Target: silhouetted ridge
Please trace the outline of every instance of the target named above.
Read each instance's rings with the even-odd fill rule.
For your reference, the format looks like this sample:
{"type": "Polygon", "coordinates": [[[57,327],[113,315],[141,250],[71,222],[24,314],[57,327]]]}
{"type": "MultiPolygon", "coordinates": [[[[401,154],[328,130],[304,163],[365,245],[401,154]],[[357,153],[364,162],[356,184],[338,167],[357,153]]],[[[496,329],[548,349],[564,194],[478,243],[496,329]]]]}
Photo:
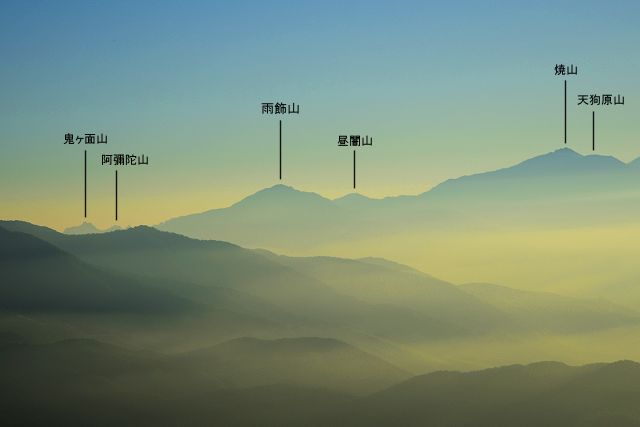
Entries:
{"type": "Polygon", "coordinates": [[[31,259],[54,258],[58,258],[66,256],[60,249],[29,234],[21,232],[16,232],[8,231],[4,228],[0,226],[0,260],[18,260],[31,259]]]}
{"type": "MultiPolygon", "coordinates": [[[[2,277],[0,284],[0,307],[7,310],[60,311],[99,312],[103,311],[147,313],[181,311],[196,306],[163,290],[154,288],[131,278],[106,272],[86,264],[63,250],[34,236],[20,232],[10,232],[0,227],[0,273],[2,277]]],[[[69,238],[73,237],[60,235],[69,238]]]]}

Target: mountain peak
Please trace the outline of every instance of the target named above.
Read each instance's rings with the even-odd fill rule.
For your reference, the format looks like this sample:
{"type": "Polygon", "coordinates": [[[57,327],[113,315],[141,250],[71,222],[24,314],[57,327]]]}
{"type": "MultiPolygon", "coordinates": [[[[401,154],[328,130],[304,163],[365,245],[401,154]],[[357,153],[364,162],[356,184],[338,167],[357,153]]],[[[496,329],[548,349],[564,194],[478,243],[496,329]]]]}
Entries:
{"type": "Polygon", "coordinates": [[[275,184],[275,185],[265,188],[254,193],[254,195],[266,193],[271,193],[271,194],[275,193],[286,194],[316,194],[302,191],[290,186],[283,184],[275,184]]]}
{"type": "Polygon", "coordinates": [[[91,223],[86,221],[84,221],[79,225],[66,228],[62,233],[70,235],[95,234],[104,233],[118,230],[122,229],[116,225],[106,229],[100,229],[91,223]]]}
{"type": "Polygon", "coordinates": [[[584,156],[570,148],[566,147],[565,147],[558,149],[548,154],[554,155],[552,154],[560,155],[564,155],[580,157],[584,157],[584,156]]]}
{"type": "Polygon", "coordinates": [[[275,184],[277,185],[260,190],[237,203],[233,206],[247,205],[256,203],[259,204],[272,203],[270,202],[278,203],[296,201],[301,201],[306,203],[313,202],[330,202],[329,200],[316,193],[302,191],[283,184],[275,184]]]}
{"type": "Polygon", "coordinates": [[[366,203],[374,200],[359,193],[350,193],[335,199],[332,201],[339,206],[361,206],[366,203]]]}
{"type": "Polygon", "coordinates": [[[523,171],[529,169],[537,173],[542,172],[563,172],[583,170],[590,172],[598,170],[608,170],[618,168],[626,165],[621,161],[615,157],[596,154],[583,155],[569,148],[565,147],[560,149],[528,159],[508,169],[523,171]]]}
{"type": "Polygon", "coordinates": [[[335,202],[343,200],[371,200],[370,198],[359,193],[353,192],[354,193],[349,193],[341,197],[337,198],[333,200],[335,202]]]}
{"type": "MultiPolygon", "coordinates": [[[[478,194],[482,191],[490,191],[489,187],[497,185],[500,189],[497,194],[506,194],[510,192],[512,198],[517,198],[519,190],[515,190],[513,179],[524,180],[534,179],[529,183],[534,183],[541,178],[557,177],[561,176],[571,178],[572,182],[581,182],[585,176],[593,177],[605,174],[616,174],[624,171],[627,165],[615,157],[595,154],[583,155],[567,147],[563,147],[554,151],[536,156],[511,166],[492,171],[469,175],[445,181],[422,194],[431,196],[445,194],[451,197],[451,191],[472,191],[467,195],[478,194]],[[474,191],[468,190],[473,187],[474,191]]],[[[574,187],[576,191],[586,187],[582,186],[574,187]]],[[[544,195],[548,193],[546,186],[544,195]]]]}
{"type": "Polygon", "coordinates": [[[544,154],[538,155],[523,161],[518,165],[524,165],[532,163],[551,162],[561,162],[578,161],[586,157],[581,154],[568,147],[564,147],[544,154]]]}
{"type": "Polygon", "coordinates": [[[64,229],[63,234],[87,234],[98,233],[101,231],[91,223],[84,220],[81,224],[64,229]]]}
{"type": "Polygon", "coordinates": [[[294,187],[286,185],[287,184],[276,184],[271,187],[268,188],[275,189],[282,189],[298,191],[294,187]]]}

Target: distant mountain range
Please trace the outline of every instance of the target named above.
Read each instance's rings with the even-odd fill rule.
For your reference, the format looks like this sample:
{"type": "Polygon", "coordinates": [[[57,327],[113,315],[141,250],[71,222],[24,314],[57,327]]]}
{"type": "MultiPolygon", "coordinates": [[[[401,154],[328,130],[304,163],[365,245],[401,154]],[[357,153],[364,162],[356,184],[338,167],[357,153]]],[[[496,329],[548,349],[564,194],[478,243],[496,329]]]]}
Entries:
{"type": "Polygon", "coordinates": [[[92,224],[88,222],[84,222],[77,226],[70,227],[65,229],[62,233],[69,234],[91,234],[102,233],[119,230],[122,228],[116,225],[115,225],[106,229],[99,229],[92,224]]]}
{"type": "Polygon", "coordinates": [[[640,159],[626,164],[610,156],[591,155],[583,156],[567,148],[530,159],[514,166],[496,171],[471,175],[449,180],[420,195],[371,199],[354,193],[335,200],[281,185],[262,190],[227,208],[217,209],[172,219],[158,225],[159,229],[197,238],[226,240],[250,247],[261,247],[281,251],[312,250],[338,241],[365,240],[373,235],[422,230],[442,230],[473,226],[494,228],[511,224],[516,226],[598,224],[635,220],[640,212],[640,159]]]}

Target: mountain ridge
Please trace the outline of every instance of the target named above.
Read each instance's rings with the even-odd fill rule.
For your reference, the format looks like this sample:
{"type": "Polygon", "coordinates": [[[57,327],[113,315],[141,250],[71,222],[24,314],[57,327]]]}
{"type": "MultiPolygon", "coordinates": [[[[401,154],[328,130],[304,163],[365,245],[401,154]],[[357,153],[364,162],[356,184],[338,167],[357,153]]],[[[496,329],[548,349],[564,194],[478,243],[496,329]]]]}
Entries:
{"type": "Polygon", "coordinates": [[[0,222],[0,265],[2,269],[3,282],[0,288],[0,303],[5,310],[13,311],[56,312],[74,311],[121,312],[178,313],[196,309],[197,305],[174,295],[164,290],[152,287],[138,280],[99,269],[80,260],[56,246],[30,234],[17,231],[9,231],[2,227],[0,222]]]}
{"type": "Polygon", "coordinates": [[[272,198],[276,199],[288,196],[303,197],[308,197],[324,203],[333,203],[340,206],[358,203],[394,201],[398,199],[419,198],[440,191],[441,187],[446,186],[452,183],[480,177],[492,177],[498,175],[523,171],[531,173],[538,173],[540,167],[546,168],[546,172],[557,173],[568,173],[564,168],[571,167],[583,172],[622,170],[631,165],[640,165],[640,157],[630,162],[626,163],[613,156],[597,154],[581,154],[568,147],[564,147],[551,152],[535,156],[515,164],[494,170],[467,174],[447,179],[424,191],[415,195],[394,195],[381,198],[372,198],[357,192],[352,192],[333,199],[327,198],[317,193],[300,190],[288,185],[278,184],[257,191],[247,196],[227,207],[216,208],[196,213],[188,214],[169,219],[160,223],[160,227],[170,221],[196,215],[201,215],[232,208],[242,207],[251,202],[257,202],[272,198]]]}
{"type": "Polygon", "coordinates": [[[79,225],[66,228],[63,231],[64,234],[91,234],[104,233],[119,230],[122,228],[117,225],[115,225],[105,229],[99,229],[94,224],[85,221],[79,225]]]}

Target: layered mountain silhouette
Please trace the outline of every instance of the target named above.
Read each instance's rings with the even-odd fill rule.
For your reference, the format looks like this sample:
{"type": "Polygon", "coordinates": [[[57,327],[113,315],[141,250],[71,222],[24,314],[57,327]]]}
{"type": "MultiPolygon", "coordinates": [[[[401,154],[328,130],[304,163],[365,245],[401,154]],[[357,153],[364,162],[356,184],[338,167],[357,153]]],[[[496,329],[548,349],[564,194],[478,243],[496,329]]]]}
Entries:
{"type": "Polygon", "coordinates": [[[507,366],[472,372],[439,371],[406,379],[406,373],[377,358],[339,341],[320,338],[303,338],[280,340],[262,340],[242,338],[194,352],[170,355],[149,351],[133,351],[92,340],[69,340],[42,345],[0,341],[0,396],[6,405],[0,416],[2,424],[95,425],[237,425],[384,426],[388,425],[411,426],[434,425],[461,426],[540,426],[594,426],[598,425],[637,426],[640,422],[637,397],[640,393],[640,365],[631,361],[575,366],[552,362],[507,366]]]}
{"type": "Polygon", "coordinates": [[[61,382],[95,380],[112,382],[114,386],[126,386],[129,377],[143,376],[143,380],[170,388],[178,385],[206,387],[210,390],[243,388],[281,384],[324,389],[355,395],[369,394],[386,388],[410,377],[408,373],[381,359],[339,340],[316,337],[304,337],[270,340],[242,337],[190,352],[174,354],[164,354],[148,350],[136,351],[90,339],[69,339],[48,344],[10,343],[0,341],[0,356],[3,378],[9,379],[29,373],[22,383],[38,388],[48,389],[61,382]]]}
{"type": "Polygon", "coordinates": [[[452,361],[442,360],[441,350],[431,355],[412,351],[415,346],[465,339],[500,339],[510,343],[514,336],[525,334],[562,334],[589,333],[640,324],[638,312],[605,301],[522,291],[491,285],[457,286],[406,266],[378,258],[349,259],[330,257],[287,257],[263,250],[249,250],[226,242],[197,240],[147,227],[139,227],[102,234],[68,235],[24,222],[0,221],[4,236],[25,238],[57,256],[45,264],[32,252],[17,254],[13,240],[2,239],[5,249],[4,261],[13,280],[3,282],[3,303],[10,311],[0,314],[0,332],[18,332],[35,340],[108,336],[116,343],[128,346],[159,346],[173,351],[192,348],[247,335],[268,337],[325,336],[349,342],[414,372],[445,367],[477,366],[464,352],[452,361]],[[142,318],[126,318],[129,314],[145,315],[166,312],[161,321],[142,318]],[[64,313],[64,317],[50,315],[57,312],[64,313]],[[19,258],[19,263],[13,263],[11,256],[19,258]],[[127,334],[121,332],[126,323],[127,334]]]}
{"type": "Polygon", "coordinates": [[[530,426],[592,426],[601,425],[634,426],[640,425],[640,409],[632,403],[640,392],[640,364],[628,361],[573,367],[555,362],[545,362],[525,366],[517,365],[466,373],[456,372],[438,372],[414,378],[357,402],[338,418],[341,425],[398,425],[409,426],[432,425],[463,426],[507,426],[511,425],[530,426]]]}
{"type": "Polygon", "coordinates": [[[639,160],[626,164],[610,156],[581,155],[567,147],[554,152],[533,158],[508,168],[448,180],[419,195],[370,199],[354,193],[332,201],[314,193],[303,192],[281,184],[261,191],[229,207],[172,219],[158,225],[159,229],[178,233],[197,238],[226,240],[250,247],[260,247],[281,251],[306,250],[323,247],[337,241],[364,240],[374,234],[385,234],[406,231],[459,229],[471,225],[494,227],[509,224],[524,226],[538,225],[597,224],[634,220],[640,212],[640,192],[636,184],[640,177],[639,160]]]}
{"type": "MultiPolygon", "coordinates": [[[[483,346],[549,335],[564,337],[638,327],[638,313],[606,301],[519,290],[483,283],[455,285],[402,264],[379,258],[292,257],[215,240],[199,240],[145,226],[103,233],[69,235],[21,221],[0,221],[0,378],[0,396],[9,408],[0,414],[2,424],[177,425],[453,425],[640,425],[637,403],[640,366],[630,361],[574,367],[555,362],[508,366],[476,372],[439,371],[416,377],[411,376],[454,361],[431,360],[444,356],[454,359],[476,342],[483,346]]],[[[353,195],[334,204],[371,202],[353,195]]],[[[326,204],[320,196],[302,195],[310,203],[326,204]]],[[[264,203],[263,195],[246,203],[264,203]]],[[[294,190],[284,189],[283,198],[294,190]]]]}
{"type": "Polygon", "coordinates": [[[336,291],[326,284],[266,258],[262,255],[224,242],[198,241],[148,228],[138,228],[97,235],[69,236],[41,227],[34,227],[26,223],[3,223],[4,226],[31,232],[88,262],[108,270],[154,282],[156,286],[198,303],[209,305],[214,313],[240,313],[246,317],[245,323],[251,324],[250,319],[263,319],[265,325],[275,322],[298,331],[304,328],[321,328],[324,332],[331,328],[337,328],[345,333],[352,331],[366,332],[398,338],[402,336],[425,339],[470,333],[469,331],[427,314],[406,310],[402,307],[390,305],[377,306],[336,291]]]}
{"type": "Polygon", "coordinates": [[[83,222],[81,225],[75,226],[67,228],[63,231],[66,234],[90,234],[101,233],[119,230],[122,228],[116,225],[115,225],[106,229],[99,229],[94,225],[88,222],[83,222]]]}
{"type": "Polygon", "coordinates": [[[299,191],[281,184],[262,190],[225,209],[218,209],[169,221],[158,226],[159,230],[170,231],[196,238],[225,240],[251,247],[288,248],[291,241],[300,241],[309,239],[313,240],[323,233],[334,235],[348,236],[351,232],[350,223],[344,215],[344,211],[331,201],[315,193],[299,191]]]}
{"type": "Polygon", "coordinates": [[[638,316],[637,312],[625,308],[601,298],[573,298],[546,292],[537,292],[518,290],[499,285],[478,283],[460,285],[461,289],[468,293],[510,315],[514,321],[518,323],[517,328],[539,331],[570,333],[593,330],[594,327],[615,327],[633,322],[638,316]]]}
{"type": "MultiPolygon", "coordinates": [[[[164,346],[173,344],[191,346],[194,341],[220,340],[250,331],[256,333],[272,328],[283,330],[283,324],[295,325],[300,319],[280,308],[272,306],[267,302],[229,287],[216,286],[212,280],[204,284],[194,283],[189,275],[146,274],[141,268],[151,268],[164,259],[142,249],[156,247],[158,241],[151,236],[149,240],[130,247],[138,255],[127,260],[126,241],[144,237],[136,230],[123,231],[125,239],[108,240],[112,246],[91,252],[92,237],[66,235],[47,228],[16,221],[3,223],[8,228],[21,231],[10,232],[0,225],[0,263],[3,267],[3,278],[0,288],[2,299],[0,303],[0,331],[19,331],[23,334],[36,339],[66,338],[110,335],[116,341],[138,346],[139,336],[154,336],[164,346]],[[83,250],[87,250],[87,258],[63,249],[60,242],[79,240],[90,243],[75,248],[81,255],[83,250]],[[120,252],[124,255],[111,258],[107,254],[120,252]],[[89,262],[103,256],[104,262],[89,262]],[[127,324],[127,333],[123,333],[122,326],[127,324]]],[[[162,250],[166,258],[173,258],[171,250],[162,250]]],[[[86,236],[107,236],[111,233],[86,236]]],[[[186,264],[183,269],[188,270],[191,264],[186,264]]]]}
{"type": "Polygon", "coordinates": [[[383,389],[409,377],[408,373],[379,358],[367,353],[339,340],[316,337],[286,338],[270,340],[243,337],[222,343],[212,347],[192,352],[175,358],[182,364],[196,369],[199,375],[209,377],[223,384],[228,388],[241,388],[282,384],[313,388],[319,388],[359,395],[366,394],[383,389]]]}
{"type": "MultiPolygon", "coordinates": [[[[37,238],[16,232],[8,234],[28,237],[60,253],[64,252],[98,268],[135,280],[153,284],[150,288],[155,292],[165,292],[207,307],[214,312],[231,312],[255,320],[260,319],[278,329],[288,324],[296,328],[335,329],[347,334],[355,331],[400,341],[410,341],[534,329],[551,331],[592,330],[636,323],[640,320],[637,313],[611,304],[545,294],[522,294],[514,308],[513,298],[496,297],[496,293],[479,292],[476,288],[459,287],[405,266],[380,259],[369,258],[357,260],[327,257],[300,258],[281,256],[265,251],[248,250],[226,242],[197,240],[147,227],[140,227],[109,233],[71,236],[22,222],[0,222],[0,227],[33,234],[37,238]],[[554,316],[549,316],[550,308],[556,307],[554,316]]],[[[28,255],[21,256],[22,262],[28,264],[34,262],[28,255]]],[[[507,288],[498,288],[505,294],[518,292],[507,288]]],[[[21,270],[36,271],[23,266],[21,270]]]]}
{"type": "Polygon", "coordinates": [[[128,312],[133,313],[181,311],[194,308],[195,304],[149,284],[143,280],[136,280],[125,275],[114,274],[89,265],[54,246],[28,234],[17,232],[10,232],[0,227],[0,267],[2,278],[0,289],[0,309],[12,311],[19,310],[30,311],[128,312]]]}

